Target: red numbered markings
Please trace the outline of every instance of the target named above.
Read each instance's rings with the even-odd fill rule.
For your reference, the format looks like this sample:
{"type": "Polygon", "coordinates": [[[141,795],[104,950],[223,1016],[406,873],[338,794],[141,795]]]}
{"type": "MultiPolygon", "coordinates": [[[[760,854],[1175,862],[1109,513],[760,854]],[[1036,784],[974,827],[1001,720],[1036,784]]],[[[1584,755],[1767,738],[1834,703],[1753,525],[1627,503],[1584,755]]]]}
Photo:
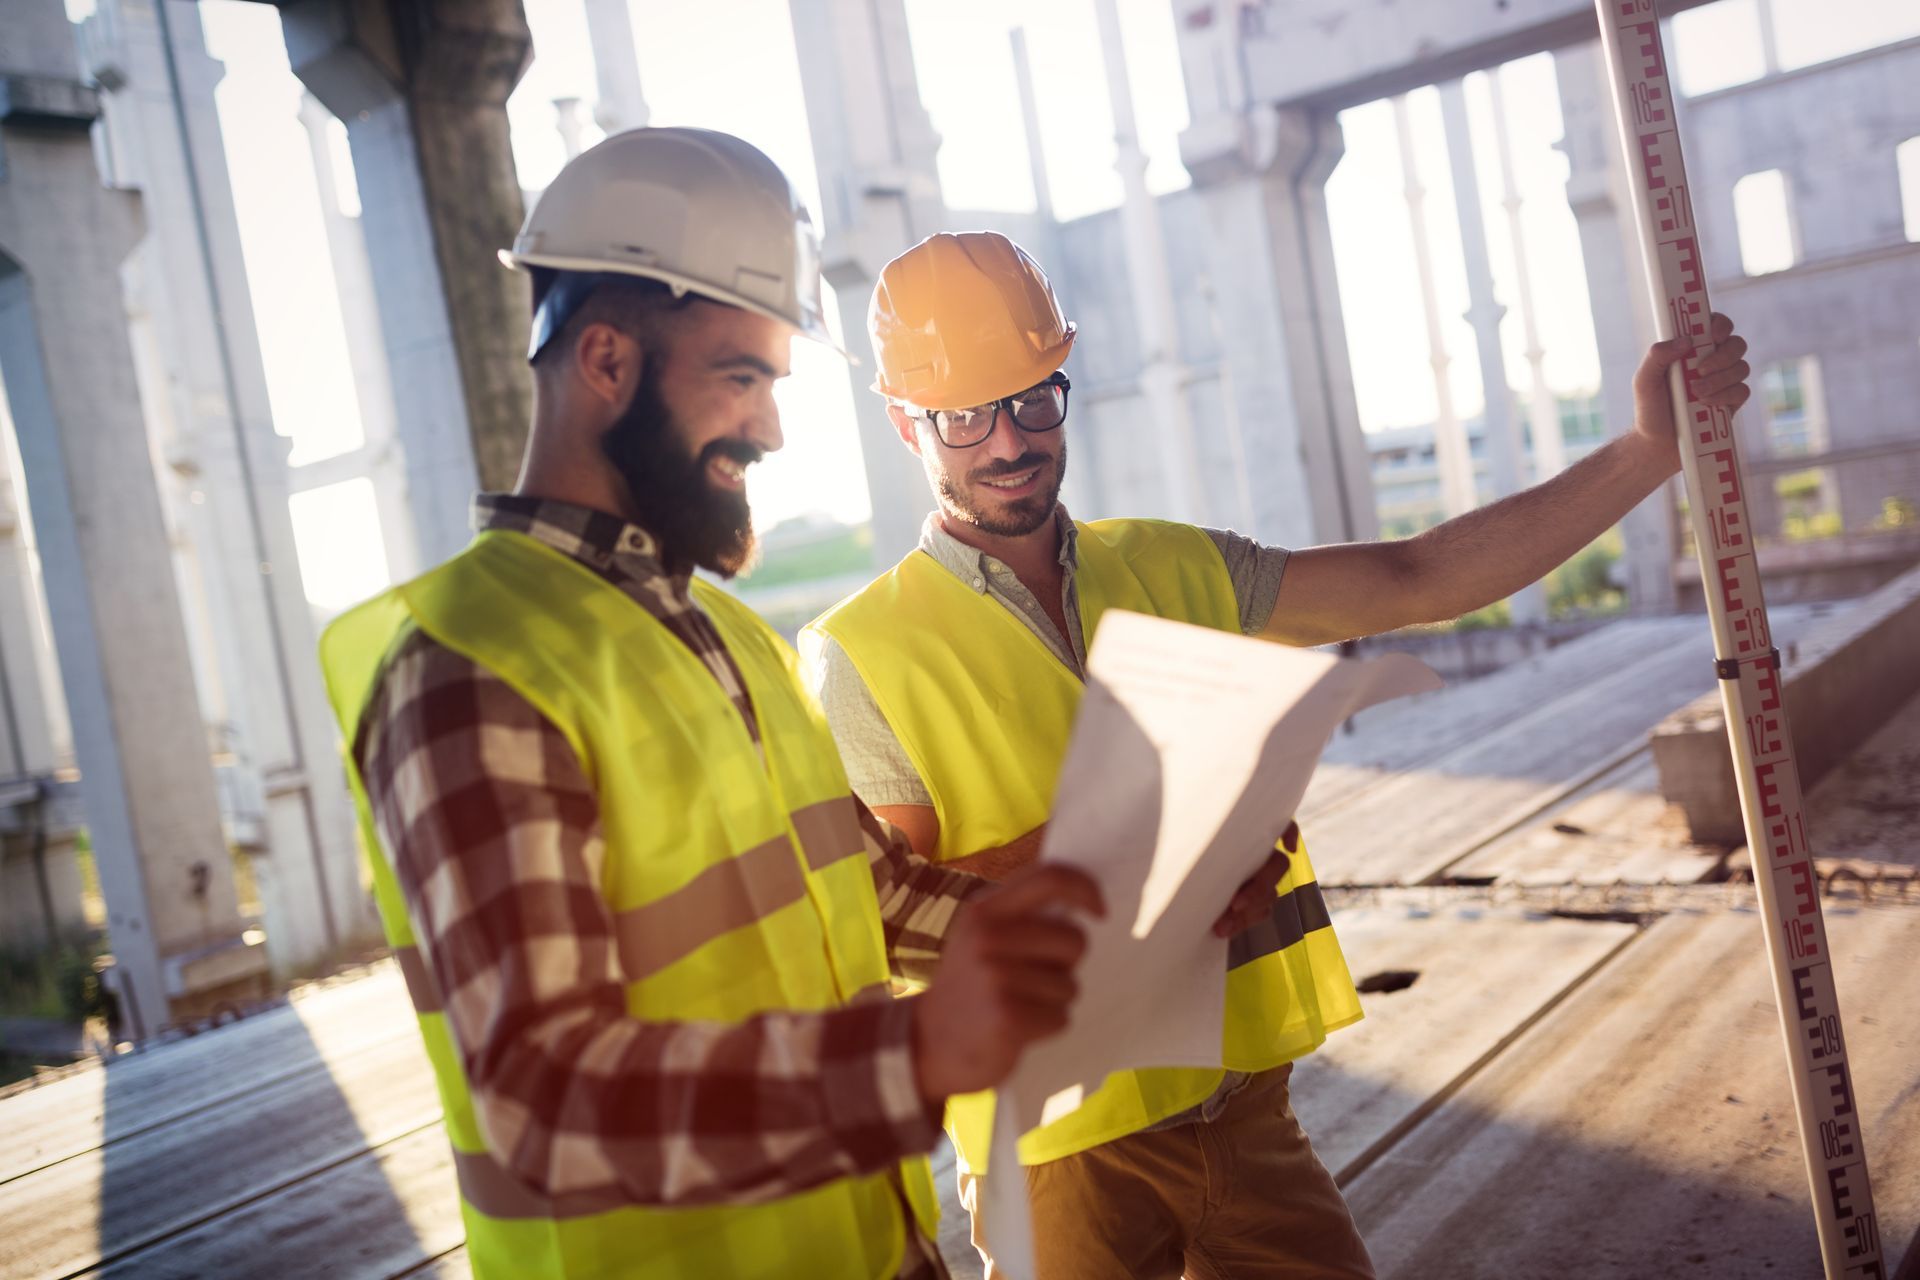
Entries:
{"type": "Polygon", "coordinates": [[[1709,340],[1710,313],[1704,277],[1696,240],[1691,236],[1685,236],[1658,245],[1660,277],[1667,292],[1667,305],[1674,324],[1675,336],[1683,340],[1689,348],[1704,346],[1709,340]]]}
{"type": "Polygon", "coordinates": [[[1732,438],[1732,417],[1725,409],[1689,400],[1686,410],[1688,428],[1695,445],[1696,454],[1714,451],[1728,445],[1732,438]]]}
{"type": "Polygon", "coordinates": [[[1746,547],[1746,519],[1738,469],[1733,449],[1728,446],[1701,457],[1701,485],[1707,501],[1705,513],[1716,553],[1732,553],[1746,547]]]}

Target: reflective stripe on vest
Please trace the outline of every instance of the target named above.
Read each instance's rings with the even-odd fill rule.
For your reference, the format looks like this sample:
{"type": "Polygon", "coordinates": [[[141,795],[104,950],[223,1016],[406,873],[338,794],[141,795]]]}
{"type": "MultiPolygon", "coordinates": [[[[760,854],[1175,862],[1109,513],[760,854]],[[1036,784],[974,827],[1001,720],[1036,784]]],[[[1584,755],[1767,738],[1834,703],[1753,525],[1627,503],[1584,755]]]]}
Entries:
{"type": "MultiPolygon", "coordinates": [[[[803,648],[831,636],[856,668],[932,797],[940,829],[935,859],[944,861],[1006,844],[1046,821],[1083,684],[1015,613],[965,584],[923,552],[914,552],[891,571],[819,618],[803,635],[803,648]]],[[[1265,1070],[1313,1051],[1329,1031],[1359,1020],[1360,1005],[1303,843],[1294,855],[1268,920],[1232,941],[1221,1065],[1239,1071],[1265,1070]]],[[[1076,576],[1082,633],[1090,647],[1104,611],[1119,608],[1239,632],[1239,611],[1230,576],[1213,539],[1195,527],[1148,520],[1111,520],[1078,525],[1076,576]]],[[[1077,1111],[1022,1137],[1021,1162],[1041,1164],[1132,1133],[1205,1100],[1223,1078],[1220,1070],[1153,1069],[1113,1075],[1077,1111]]],[[[990,1094],[954,1099],[947,1118],[963,1162],[982,1172],[991,1121],[990,1094]]]]}
{"type": "MultiPolygon", "coordinates": [[[[489,531],[446,565],[341,617],[322,638],[322,663],[345,740],[352,744],[384,659],[413,626],[503,678],[566,736],[595,789],[606,853],[600,889],[614,915],[630,1013],[649,1020],[740,1020],[768,1010],[819,1010],[884,996],[888,972],[872,877],[854,805],[821,713],[799,684],[794,654],[743,605],[699,581],[692,588],[739,666],[761,728],[764,765],[737,710],[698,658],[644,609],[585,567],[520,534],[489,531]]],[[[472,1265],[477,1276],[892,1276],[906,1243],[900,1189],[930,1237],[939,1213],[925,1159],[759,1205],[646,1209],[607,1195],[535,1195],[488,1153],[436,987],[414,944],[402,895],[378,838],[350,750],[347,760],[381,917],[416,1006],[455,1153],[472,1265]]]]}

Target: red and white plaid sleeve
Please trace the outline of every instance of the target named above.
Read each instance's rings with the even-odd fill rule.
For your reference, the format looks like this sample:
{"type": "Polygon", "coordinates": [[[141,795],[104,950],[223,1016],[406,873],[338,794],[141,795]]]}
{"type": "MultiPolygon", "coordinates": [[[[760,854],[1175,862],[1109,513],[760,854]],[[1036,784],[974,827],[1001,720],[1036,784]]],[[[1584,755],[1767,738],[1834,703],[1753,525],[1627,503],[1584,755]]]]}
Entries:
{"type": "Polygon", "coordinates": [[[970,873],[942,868],[915,854],[904,834],[855,798],[874,879],[890,966],[895,976],[918,984],[929,982],[945,937],[959,906],[973,894],[992,887],[993,882],[970,873]]]}

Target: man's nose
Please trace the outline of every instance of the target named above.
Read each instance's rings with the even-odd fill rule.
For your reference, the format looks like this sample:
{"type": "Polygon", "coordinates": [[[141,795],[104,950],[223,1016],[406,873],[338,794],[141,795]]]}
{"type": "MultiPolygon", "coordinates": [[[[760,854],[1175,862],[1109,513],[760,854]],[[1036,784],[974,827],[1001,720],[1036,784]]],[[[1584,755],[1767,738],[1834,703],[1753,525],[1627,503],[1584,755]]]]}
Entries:
{"type": "Polygon", "coordinates": [[[748,424],[747,439],[765,453],[775,452],[783,447],[784,437],[779,408],[776,401],[769,392],[764,410],[756,414],[748,424]]]}
{"type": "Polygon", "coordinates": [[[1028,450],[1028,442],[1024,433],[1017,426],[1010,411],[1003,406],[996,406],[996,418],[990,434],[985,443],[985,447],[990,456],[996,459],[1012,460],[1023,456],[1028,450]]]}

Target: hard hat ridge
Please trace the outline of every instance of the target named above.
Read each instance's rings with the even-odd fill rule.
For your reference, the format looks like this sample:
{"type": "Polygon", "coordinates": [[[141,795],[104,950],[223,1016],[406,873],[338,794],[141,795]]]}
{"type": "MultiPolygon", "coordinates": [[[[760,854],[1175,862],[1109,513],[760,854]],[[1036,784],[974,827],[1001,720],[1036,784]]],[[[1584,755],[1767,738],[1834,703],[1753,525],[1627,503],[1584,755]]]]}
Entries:
{"type": "Polygon", "coordinates": [[[888,263],[882,271],[869,307],[868,324],[879,366],[873,390],[926,409],[967,407],[1014,394],[1043,380],[1067,359],[1078,329],[1064,318],[1045,271],[1020,246],[997,232],[937,233],[888,263]]]}

